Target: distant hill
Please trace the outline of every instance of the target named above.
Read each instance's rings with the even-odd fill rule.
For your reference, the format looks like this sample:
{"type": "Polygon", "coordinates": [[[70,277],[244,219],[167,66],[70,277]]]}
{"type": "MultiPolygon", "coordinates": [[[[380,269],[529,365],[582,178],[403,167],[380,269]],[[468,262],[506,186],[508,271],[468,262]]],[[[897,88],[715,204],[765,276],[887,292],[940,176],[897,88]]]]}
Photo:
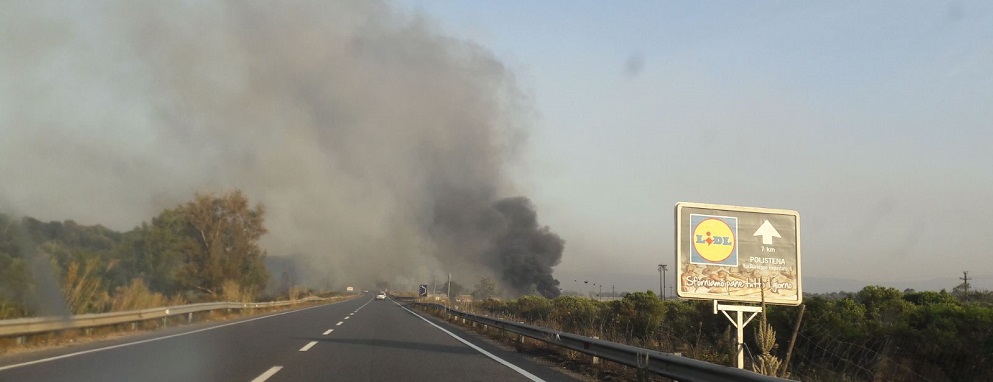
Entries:
{"type": "MultiPolygon", "coordinates": [[[[870,285],[877,285],[896,288],[902,291],[906,289],[939,291],[943,289],[950,291],[962,282],[958,278],[961,274],[940,278],[920,280],[877,281],[840,278],[812,277],[803,277],[803,287],[805,293],[856,292],[870,285]]],[[[649,274],[606,273],[593,276],[578,277],[570,274],[556,275],[559,279],[561,289],[568,291],[574,291],[581,295],[585,295],[588,291],[597,292],[599,283],[603,283],[606,294],[613,284],[618,292],[625,291],[629,292],[651,290],[658,294],[659,286],[659,273],[649,274]],[[589,281],[588,285],[582,281],[589,281]],[[598,283],[594,288],[593,283],[598,283]]],[[[980,274],[974,275],[970,272],[970,283],[975,290],[993,290],[993,274],[980,274]]],[[[675,276],[671,269],[667,275],[666,281],[670,288],[675,284],[675,276]]],[[[672,295],[671,288],[669,292],[672,295]]]]}
{"type": "MultiPolygon", "coordinates": [[[[877,285],[896,288],[900,290],[909,289],[920,291],[928,290],[933,291],[939,291],[943,289],[950,291],[956,286],[963,282],[956,277],[938,278],[919,280],[879,281],[872,281],[836,278],[805,277],[803,281],[804,293],[825,293],[845,291],[852,292],[858,291],[869,285],[877,285]]],[[[993,290],[993,275],[970,275],[972,288],[980,290],[993,290]]]]}

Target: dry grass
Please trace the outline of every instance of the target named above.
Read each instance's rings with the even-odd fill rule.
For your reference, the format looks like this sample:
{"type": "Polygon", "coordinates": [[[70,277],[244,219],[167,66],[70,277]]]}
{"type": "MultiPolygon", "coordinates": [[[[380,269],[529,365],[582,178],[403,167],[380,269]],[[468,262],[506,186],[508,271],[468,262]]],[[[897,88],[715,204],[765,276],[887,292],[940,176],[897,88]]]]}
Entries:
{"type": "MultiPolygon", "coordinates": [[[[111,301],[111,311],[122,311],[137,310],[157,307],[170,306],[178,298],[170,299],[159,293],[150,291],[147,287],[142,279],[133,279],[130,284],[116,289],[111,301]]],[[[179,296],[178,300],[183,300],[179,296]]]]}
{"type": "Polygon", "coordinates": [[[68,310],[73,314],[95,313],[104,311],[108,297],[103,285],[103,281],[97,273],[99,265],[99,259],[92,258],[85,261],[81,264],[76,261],[71,262],[67,268],[63,279],[62,288],[68,310]]]}
{"type": "Polygon", "coordinates": [[[254,293],[241,287],[241,285],[235,280],[230,279],[223,282],[221,288],[221,295],[222,301],[231,302],[254,302],[254,293]]]}
{"type": "Polygon", "coordinates": [[[289,301],[295,301],[300,298],[303,294],[303,290],[298,286],[294,285],[289,290],[288,297],[289,301]]]}
{"type": "Polygon", "coordinates": [[[22,317],[21,309],[5,300],[0,297],[0,320],[18,318],[22,317]]]}

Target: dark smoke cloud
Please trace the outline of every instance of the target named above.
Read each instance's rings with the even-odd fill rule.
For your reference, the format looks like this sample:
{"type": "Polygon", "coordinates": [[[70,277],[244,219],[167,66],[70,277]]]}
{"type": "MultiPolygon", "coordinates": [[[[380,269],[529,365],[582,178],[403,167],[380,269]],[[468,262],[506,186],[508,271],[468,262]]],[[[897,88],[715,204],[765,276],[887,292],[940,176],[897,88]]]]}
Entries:
{"type": "Polygon", "coordinates": [[[492,260],[497,260],[502,273],[502,280],[515,289],[516,294],[525,294],[530,292],[527,288],[534,287],[537,292],[546,297],[551,298],[560,296],[559,281],[552,277],[552,268],[560,262],[564,248],[564,241],[546,227],[539,226],[536,213],[530,200],[524,197],[516,197],[502,200],[496,203],[494,208],[501,214],[505,223],[489,254],[492,260]]]}
{"type": "Polygon", "coordinates": [[[527,292],[534,284],[545,293],[555,286],[550,274],[562,251],[543,247],[552,235],[519,216],[519,211],[497,200],[517,193],[506,169],[520,159],[531,113],[511,74],[487,49],[442,35],[424,16],[409,14],[378,1],[330,2],[126,1],[86,2],[5,2],[0,7],[0,162],[0,205],[47,221],[64,219],[125,229],[190,199],[193,193],[238,188],[267,207],[268,234],[263,243],[275,257],[294,255],[294,277],[312,286],[338,288],[387,280],[396,286],[411,286],[452,275],[466,286],[485,276],[503,280],[510,291],[527,292]]]}

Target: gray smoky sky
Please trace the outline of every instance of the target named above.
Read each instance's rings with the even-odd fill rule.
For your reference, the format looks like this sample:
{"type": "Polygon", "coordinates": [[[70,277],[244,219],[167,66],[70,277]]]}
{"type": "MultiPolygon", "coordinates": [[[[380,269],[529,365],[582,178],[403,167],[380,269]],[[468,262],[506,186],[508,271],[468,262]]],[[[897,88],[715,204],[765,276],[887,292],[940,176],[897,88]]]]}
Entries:
{"type": "Polygon", "coordinates": [[[272,256],[294,258],[300,282],[331,288],[385,281],[401,288],[452,276],[469,286],[482,276],[502,280],[508,290],[523,291],[529,287],[507,283],[547,281],[562,255],[561,240],[533,221],[524,230],[496,209],[497,203],[510,203],[534,213],[527,199],[500,200],[516,193],[506,167],[519,161],[532,112],[510,73],[491,53],[479,46],[443,35],[430,21],[378,1],[183,2],[113,1],[66,3],[54,2],[4,2],[0,10],[0,209],[46,220],[70,220],[125,230],[192,198],[193,193],[241,188],[252,201],[266,204],[268,233],[263,244],[272,256]],[[533,275],[506,277],[506,261],[486,259],[487,254],[507,252],[498,248],[510,231],[523,231],[558,244],[513,252],[536,257],[513,264],[531,264],[533,275]]]}

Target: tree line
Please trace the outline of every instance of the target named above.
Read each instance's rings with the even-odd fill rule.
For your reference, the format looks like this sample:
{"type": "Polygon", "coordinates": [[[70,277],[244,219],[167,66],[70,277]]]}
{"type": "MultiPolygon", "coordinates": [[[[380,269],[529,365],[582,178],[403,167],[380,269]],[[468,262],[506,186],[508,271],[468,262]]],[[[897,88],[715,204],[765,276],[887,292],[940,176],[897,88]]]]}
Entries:
{"type": "MultiPolygon", "coordinates": [[[[826,296],[807,296],[803,315],[795,341],[790,341],[799,317],[799,307],[767,306],[763,316],[754,320],[746,329],[746,368],[805,381],[904,381],[966,381],[993,380],[993,302],[976,301],[976,294],[964,301],[952,293],[904,291],[871,285],[858,292],[826,296]],[[785,369],[787,351],[790,359],[785,369]]],[[[733,329],[724,315],[715,315],[710,301],[661,301],[653,291],[629,293],[622,300],[600,301],[584,297],[566,296],[550,299],[531,295],[504,301],[492,299],[475,302],[467,309],[573,333],[674,353],[732,367],[736,348],[733,329]]]]}
{"type": "Polygon", "coordinates": [[[267,254],[258,242],[266,232],[264,221],[265,208],[262,204],[251,205],[242,191],[235,190],[220,194],[196,194],[189,202],[161,211],[158,215],[126,232],[118,232],[99,225],[87,226],[71,221],[45,222],[29,217],[18,218],[0,213],[0,319],[45,314],[75,314],[104,312],[117,309],[134,309],[170,303],[226,300],[249,301],[265,292],[269,274],[263,262],[267,254]]]}

